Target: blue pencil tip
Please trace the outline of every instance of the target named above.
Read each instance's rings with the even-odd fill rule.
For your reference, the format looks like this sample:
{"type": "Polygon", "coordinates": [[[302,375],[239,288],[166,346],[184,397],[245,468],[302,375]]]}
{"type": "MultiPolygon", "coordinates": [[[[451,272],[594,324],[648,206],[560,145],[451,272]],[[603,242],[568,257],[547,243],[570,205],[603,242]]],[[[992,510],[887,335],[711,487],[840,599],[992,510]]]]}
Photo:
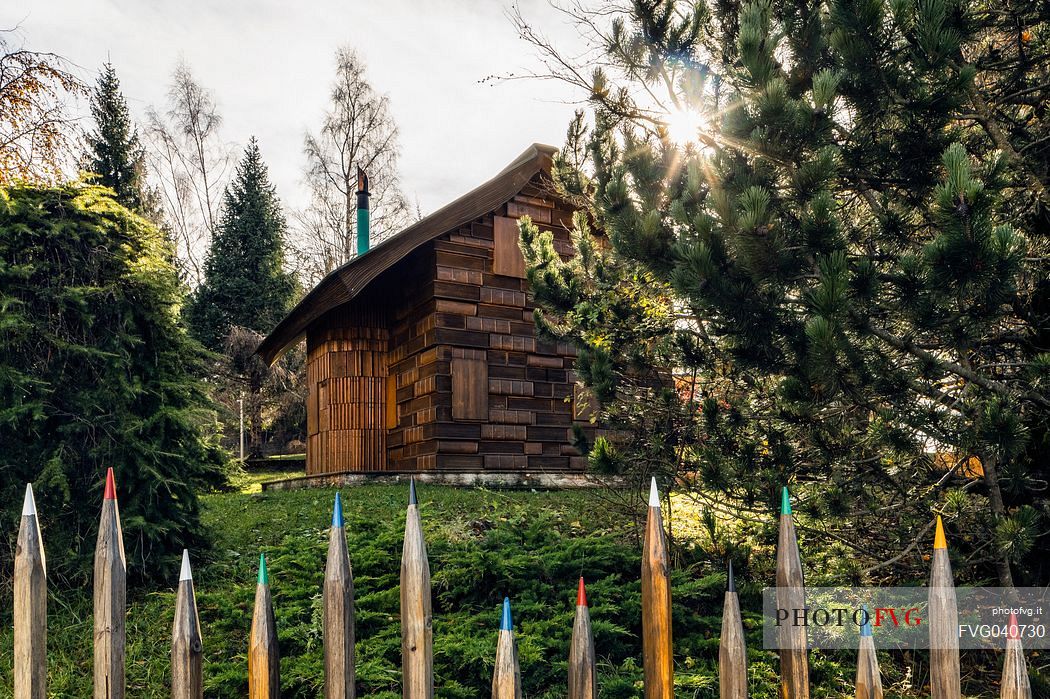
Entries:
{"type": "Polygon", "coordinates": [[[509,597],[505,597],[503,604],[503,608],[500,629],[502,631],[512,631],[512,624],[511,609],[509,597]]]}
{"type": "Polygon", "coordinates": [[[340,528],[344,526],[344,520],[343,511],[340,494],[337,492],[335,496],[332,520],[332,527],[340,528]]]}
{"type": "Polygon", "coordinates": [[[409,505],[417,505],[417,496],[414,478],[410,479],[409,501],[409,505]]]}
{"type": "Polygon", "coordinates": [[[870,616],[867,605],[863,605],[864,617],[864,622],[861,626],[860,631],[860,636],[872,636],[872,629],[870,621],[870,616]]]}

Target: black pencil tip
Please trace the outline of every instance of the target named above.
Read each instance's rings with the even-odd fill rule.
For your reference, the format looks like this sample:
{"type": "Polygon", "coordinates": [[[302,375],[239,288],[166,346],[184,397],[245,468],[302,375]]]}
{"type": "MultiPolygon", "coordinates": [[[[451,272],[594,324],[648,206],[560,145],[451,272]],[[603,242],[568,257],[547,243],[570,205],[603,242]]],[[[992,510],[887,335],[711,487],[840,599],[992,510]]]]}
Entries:
{"type": "Polygon", "coordinates": [[[727,579],[727,592],[736,592],[735,581],[732,562],[731,558],[728,562],[727,579]]]}
{"type": "Polygon", "coordinates": [[[414,477],[410,479],[409,501],[409,505],[417,505],[417,497],[414,479],[414,477]]]}

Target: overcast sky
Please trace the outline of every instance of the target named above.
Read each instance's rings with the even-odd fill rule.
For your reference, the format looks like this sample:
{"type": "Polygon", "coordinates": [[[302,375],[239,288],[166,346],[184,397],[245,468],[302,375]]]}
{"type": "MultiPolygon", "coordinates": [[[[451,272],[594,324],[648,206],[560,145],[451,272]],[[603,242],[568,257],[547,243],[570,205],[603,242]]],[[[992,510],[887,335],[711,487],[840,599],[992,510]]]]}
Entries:
{"type": "MultiPolygon", "coordinates": [[[[527,80],[480,84],[487,75],[514,73],[535,65],[532,48],[519,38],[505,13],[511,0],[310,0],[303,2],[254,0],[4,0],[0,5],[0,27],[19,26],[20,42],[30,49],[59,53],[81,68],[85,79],[93,81],[103,61],[114,63],[131,108],[139,122],[149,104],[163,112],[167,85],[176,62],[184,58],[202,84],[213,91],[224,119],[223,138],[241,147],[255,134],[286,209],[305,205],[302,146],[304,131],[318,127],[333,77],[335,49],[344,43],[358,49],[367,60],[369,78],[378,91],[387,93],[401,133],[403,189],[428,213],[493,176],[533,141],[560,146],[573,111],[572,94],[556,83],[527,80]]],[[[577,42],[575,30],[543,0],[520,0],[523,15],[570,51],[577,42]]]]}

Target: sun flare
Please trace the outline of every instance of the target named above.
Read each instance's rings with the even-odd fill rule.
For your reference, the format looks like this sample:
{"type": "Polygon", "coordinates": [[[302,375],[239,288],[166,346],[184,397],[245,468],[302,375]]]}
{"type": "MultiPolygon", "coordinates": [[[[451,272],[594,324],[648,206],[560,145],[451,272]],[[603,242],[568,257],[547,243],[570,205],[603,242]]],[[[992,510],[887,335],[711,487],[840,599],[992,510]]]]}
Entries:
{"type": "Polygon", "coordinates": [[[666,115],[664,122],[667,130],[668,136],[674,143],[683,144],[696,140],[699,132],[706,127],[707,121],[703,114],[690,110],[676,110],[666,115]]]}

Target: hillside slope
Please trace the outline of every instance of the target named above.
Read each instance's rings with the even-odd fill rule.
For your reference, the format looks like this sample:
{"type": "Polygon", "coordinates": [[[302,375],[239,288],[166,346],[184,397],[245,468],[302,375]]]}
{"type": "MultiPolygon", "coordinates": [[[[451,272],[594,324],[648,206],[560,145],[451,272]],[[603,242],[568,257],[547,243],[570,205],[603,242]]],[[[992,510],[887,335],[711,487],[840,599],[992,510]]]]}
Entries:
{"type": "MultiPolygon", "coordinates": [[[[602,697],[641,697],[639,545],[634,520],[621,514],[609,496],[597,491],[505,492],[421,486],[420,499],[433,579],[435,671],[438,697],[481,697],[488,694],[502,597],[512,600],[525,691],[528,697],[562,697],[578,575],[586,575],[595,633],[602,697]]],[[[206,660],[206,696],[237,697],[246,695],[246,647],[259,551],[266,552],[282,651],[282,683],[285,697],[317,697],[322,690],[321,586],[334,489],[205,496],[203,517],[215,540],[211,552],[192,552],[206,660]]],[[[362,486],[343,489],[347,537],[356,584],[359,696],[400,698],[399,571],[406,488],[399,486],[362,486]]],[[[717,651],[724,580],[720,565],[687,545],[680,550],[681,566],[673,573],[676,677],[682,696],[717,696],[717,651]]],[[[127,676],[130,696],[163,696],[167,693],[169,644],[175,581],[169,589],[129,591],[127,676]]],[[[53,591],[49,603],[49,655],[52,695],[64,697],[89,697],[91,680],[91,596],[53,591]]],[[[757,587],[745,599],[745,618],[751,627],[751,696],[776,695],[775,657],[759,649],[758,611],[757,587]]],[[[813,658],[814,696],[839,696],[850,693],[852,661],[844,656],[841,665],[826,658],[813,658]]],[[[10,607],[0,605],[0,696],[10,696],[11,640],[10,607]]]]}

